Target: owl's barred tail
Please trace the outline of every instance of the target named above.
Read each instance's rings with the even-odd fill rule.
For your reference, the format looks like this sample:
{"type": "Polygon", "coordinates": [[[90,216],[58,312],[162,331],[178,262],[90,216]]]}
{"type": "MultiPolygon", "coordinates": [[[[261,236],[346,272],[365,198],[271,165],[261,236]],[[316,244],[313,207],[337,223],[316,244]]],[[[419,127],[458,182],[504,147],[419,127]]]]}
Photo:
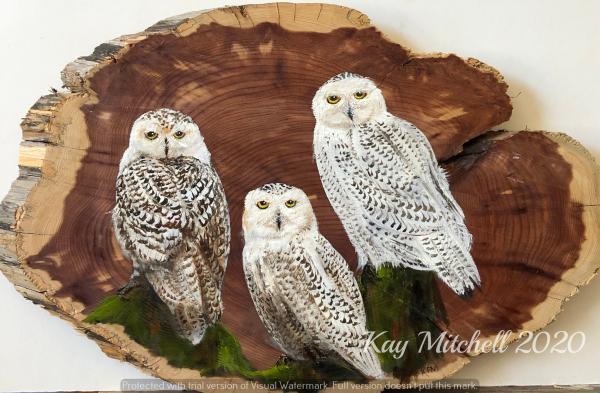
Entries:
{"type": "Polygon", "coordinates": [[[172,312],[177,322],[181,335],[188,339],[192,344],[196,345],[200,343],[207,329],[208,325],[203,315],[203,311],[199,305],[187,303],[183,303],[176,305],[172,308],[172,312]]]}
{"type": "MultiPolygon", "coordinates": [[[[145,276],[162,302],[168,307],[176,325],[177,333],[188,340],[195,345],[200,343],[208,327],[214,321],[214,317],[206,312],[206,304],[199,293],[180,279],[182,276],[187,279],[187,275],[179,274],[182,270],[176,270],[174,273],[159,270],[155,271],[146,271],[145,276]]],[[[182,265],[177,263],[176,268],[182,265]]]]}
{"type": "Polygon", "coordinates": [[[475,263],[469,251],[465,250],[458,242],[448,247],[451,249],[446,252],[449,258],[438,272],[438,276],[455,292],[461,296],[469,296],[475,288],[481,286],[481,281],[479,273],[475,263]]]}
{"type": "Polygon", "coordinates": [[[346,353],[342,354],[342,357],[364,376],[370,379],[383,379],[385,376],[376,353],[374,351],[370,346],[368,347],[362,346],[355,348],[349,349],[346,353]]]}

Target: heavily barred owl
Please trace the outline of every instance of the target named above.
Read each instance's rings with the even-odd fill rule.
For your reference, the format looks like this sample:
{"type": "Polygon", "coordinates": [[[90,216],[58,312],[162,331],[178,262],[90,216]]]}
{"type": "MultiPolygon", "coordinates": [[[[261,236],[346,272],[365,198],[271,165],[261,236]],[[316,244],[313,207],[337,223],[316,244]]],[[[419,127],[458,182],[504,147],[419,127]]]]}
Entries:
{"type": "Polygon", "coordinates": [[[142,114],[133,125],[130,136],[130,143],[122,158],[116,185],[116,205],[113,211],[113,223],[117,239],[126,257],[132,261],[134,269],[130,283],[136,282],[142,275],[175,317],[181,335],[195,344],[200,342],[207,327],[219,319],[222,312],[221,288],[229,254],[230,232],[228,208],[220,179],[211,164],[209,152],[198,127],[188,115],[169,109],[159,109],[142,114]]]}
{"type": "Polygon", "coordinates": [[[244,237],[243,264],[247,283],[256,309],[268,332],[284,353],[295,360],[319,360],[326,358],[343,360],[365,376],[371,378],[381,378],[383,374],[378,358],[370,344],[370,334],[366,327],[366,315],[360,291],[353,275],[344,259],[318,231],[317,222],[307,195],[300,189],[275,182],[249,192],[246,197],[243,224],[244,237]]]}

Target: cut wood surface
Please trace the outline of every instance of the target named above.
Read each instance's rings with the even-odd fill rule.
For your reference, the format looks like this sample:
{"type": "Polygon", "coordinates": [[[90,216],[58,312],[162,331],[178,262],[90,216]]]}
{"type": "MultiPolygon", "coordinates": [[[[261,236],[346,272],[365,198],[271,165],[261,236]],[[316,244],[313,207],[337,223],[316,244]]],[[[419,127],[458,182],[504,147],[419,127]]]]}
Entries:
{"type": "MultiPolygon", "coordinates": [[[[98,47],[93,54],[69,63],[62,74],[67,91],[42,97],[31,109],[23,122],[19,177],[0,209],[1,270],[23,295],[69,321],[96,341],[108,355],[131,362],[160,377],[170,380],[198,376],[197,371],[178,369],[128,338],[120,325],[89,325],[82,320],[105,298],[127,282],[132,264],[123,258],[111,230],[110,213],[115,201],[115,181],[119,160],[126,147],[132,122],[145,111],[167,106],[189,114],[199,124],[227,194],[232,221],[232,249],[225,280],[223,324],[240,340],[243,352],[256,368],[271,366],[281,354],[272,345],[255,312],[242,275],[240,221],[245,192],[267,182],[280,181],[298,186],[311,195],[321,231],[354,267],[356,256],[324,193],[312,155],[313,118],[310,105],[316,89],[330,77],[345,70],[371,77],[382,89],[391,113],[415,123],[426,135],[449,173],[453,193],[465,211],[467,224],[474,237],[473,255],[482,276],[483,287],[470,299],[462,299],[440,284],[452,334],[468,338],[478,329],[489,339],[502,330],[522,331],[539,329],[551,322],[567,299],[592,278],[600,264],[600,169],[582,146],[564,134],[541,132],[487,132],[510,117],[512,109],[505,82],[496,70],[478,61],[450,55],[418,55],[386,38],[358,11],[334,5],[274,3],[197,12],[159,22],[142,33],[121,37],[98,47]]],[[[421,378],[447,376],[468,362],[468,357],[446,357],[421,378]]]]}

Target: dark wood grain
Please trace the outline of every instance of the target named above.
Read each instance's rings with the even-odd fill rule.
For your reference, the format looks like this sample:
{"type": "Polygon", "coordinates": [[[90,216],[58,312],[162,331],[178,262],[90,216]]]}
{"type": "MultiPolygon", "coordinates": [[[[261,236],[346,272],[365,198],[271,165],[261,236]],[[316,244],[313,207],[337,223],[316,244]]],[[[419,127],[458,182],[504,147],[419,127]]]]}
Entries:
{"type": "Polygon", "coordinates": [[[109,211],[114,204],[114,183],[120,158],[128,143],[130,126],[139,115],[152,108],[169,107],[190,114],[200,126],[226,191],[232,219],[233,236],[231,254],[224,287],[225,311],[223,320],[241,340],[248,357],[259,366],[270,365],[280,354],[265,343],[269,341],[253,307],[242,274],[240,220],[245,193],[267,182],[278,181],[296,185],[317,198],[313,203],[322,231],[351,263],[355,263],[354,252],[325,196],[312,155],[312,131],[314,124],[310,103],[317,88],[332,75],[347,70],[370,76],[382,87],[391,111],[414,122],[428,134],[442,158],[458,151],[464,142],[507,118],[510,108],[505,86],[490,75],[479,72],[457,57],[411,59],[405,49],[384,39],[376,29],[339,29],[327,34],[289,32],[274,24],[265,23],[251,29],[230,28],[212,24],[187,37],[153,36],[134,46],[116,62],[103,68],[90,79],[90,88],[97,94],[99,103],[82,107],[91,144],[78,175],[76,187],[66,199],[67,210],[60,230],[41,252],[28,260],[31,267],[45,270],[63,285],[56,295],[73,298],[92,308],[105,296],[124,284],[132,269],[113,246],[109,211]],[[47,256],[56,254],[61,249],[63,259],[74,263],[76,270],[55,265],[47,256]],[[93,240],[89,242],[72,242],[77,237],[93,240]]]}
{"type": "Polygon", "coordinates": [[[472,253],[482,277],[482,287],[467,299],[455,296],[446,286],[440,285],[450,321],[449,328],[460,336],[471,337],[477,329],[485,336],[494,335],[501,330],[521,330],[524,324],[532,319],[532,310],[546,298],[551,287],[561,280],[562,274],[576,265],[585,229],[582,216],[584,206],[572,200],[570,187],[573,177],[572,167],[558,151],[560,145],[541,132],[522,132],[518,133],[490,133],[467,146],[465,154],[447,162],[445,166],[449,173],[452,191],[465,212],[467,225],[474,237],[472,253]]]}

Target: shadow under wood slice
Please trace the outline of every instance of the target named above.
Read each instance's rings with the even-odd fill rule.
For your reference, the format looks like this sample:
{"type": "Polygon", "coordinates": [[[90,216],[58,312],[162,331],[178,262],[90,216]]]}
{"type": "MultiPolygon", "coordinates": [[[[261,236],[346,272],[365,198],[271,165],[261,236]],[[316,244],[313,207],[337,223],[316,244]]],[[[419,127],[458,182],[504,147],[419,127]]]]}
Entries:
{"type": "MultiPolygon", "coordinates": [[[[199,124],[226,192],[232,221],[232,248],[224,286],[225,311],[222,323],[238,337],[245,355],[257,367],[270,366],[279,356],[259,321],[246,288],[241,265],[241,214],[245,192],[267,182],[280,181],[298,186],[311,196],[321,231],[354,267],[356,255],[326,198],[312,156],[312,133],[314,122],[310,106],[314,92],[327,78],[345,70],[371,77],[383,90],[389,111],[416,124],[428,136],[439,159],[446,160],[454,193],[464,210],[475,241],[473,252],[485,285],[472,299],[462,300],[440,285],[447,309],[451,331],[468,337],[476,328],[491,336],[501,329],[523,329],[533,320],[547,322],[558,312],[562,300],[593,275],[598,262],[590,251],[599,231],[590,217],[598,214],[589,201],[598,197],[598,172],[590,158],[567,141],[542,133],[493,134],[474,141],[460,154],[463,144],[508,119],[512,108],[500,75],[489,67],[451,55],[419,56],[383,37],[359,12],[338,6],[271,4],[211,11],[153,27],[152,31],[122,38],[66,68],[65,79],[74,89],[49,116],[47,129],[35,121],[35,132],[47,132],[53,142],[36,161],[44,176],[26,197],[24,213],[18,220],[18,257],[30,280],[66,313],[79,320],[127,281],[132,267],[122,256],[112,234],[109,210],[114,206],[116,168],[127,145],[131,124],[142,113],[162,106],[186,112],[199,124]]],[[[110,333],[123,342],[128,338],[115,330],[110,333]]],[[[170,372],[152,371],[166,379],[170,372]]]]}

